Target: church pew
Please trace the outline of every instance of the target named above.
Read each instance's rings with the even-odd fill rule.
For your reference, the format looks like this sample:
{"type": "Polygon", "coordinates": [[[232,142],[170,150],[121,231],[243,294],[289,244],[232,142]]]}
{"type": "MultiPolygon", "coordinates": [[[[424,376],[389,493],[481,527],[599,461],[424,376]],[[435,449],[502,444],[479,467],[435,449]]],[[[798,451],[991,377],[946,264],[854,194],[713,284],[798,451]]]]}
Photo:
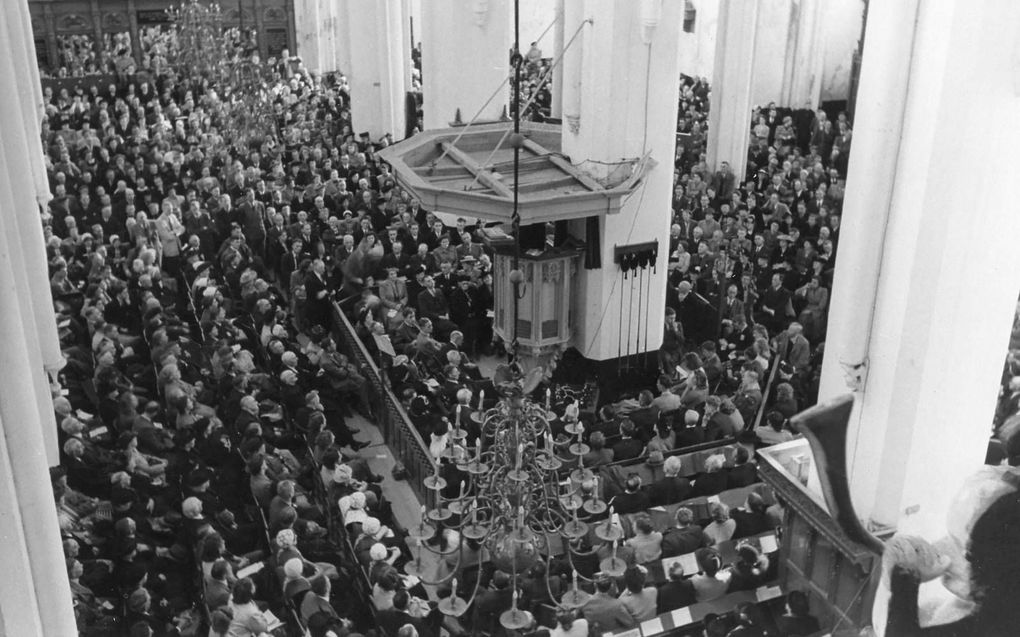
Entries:
{"type": "MultiPolygon", "coordinates": [[[[741,545],[748,544],[753,546],[765,555],[773,555],[779,552],[779,539],[774,529],[760,534],[739,539],[734,539],[716,544],[712,546],[719,554],[723,564],[731,564],[738,559],[737,550],[741,545]]],[[[685,576],[693,575],[701,571],[693,552],[678,556],[665,558],[644,564],[648,571],[648,580],[658,585],[667,581],[669,570],[673,563],[678,562],[683,566],[685,576]]]]}
{"type": "Polygon", "coordinates": [[[775,501],[770,489],[763,483],[756,483],[745,487],[741,487],[724,491],[715,496],[701,496],[665,506],[653,507],[643,512],[621,515],[620,520],[624,530],[629,536],[633,534],[634,524],[637,518],[643,514],[647,514],[650,518],[655,531],[663,532],[675,525],[675,515],[678,508],[683,507],[691,509],[696,521],[704,521],[709,519],[709,504],[717,499],[730,508],[739,507],[745,503],[748,495],[753,492],[760,494],[768,505],[774,504],[775,501]]]}
{"type": "Polygon", "coordinates": [[[780,612],[785,599],[783,590],[777,585],[763,587],[753,591],[741,591],[730,593],[711,601],[697,603],[687,607],[663,614],[643,623],[638,627],[629,630],[603,633],[603,637],[651,637],[693,634],[700,634],[700,630],[692,633],[709,614],[721,615],[732,611],[737,605],[750,602],[758,604],[765,615],[780,612]]]}

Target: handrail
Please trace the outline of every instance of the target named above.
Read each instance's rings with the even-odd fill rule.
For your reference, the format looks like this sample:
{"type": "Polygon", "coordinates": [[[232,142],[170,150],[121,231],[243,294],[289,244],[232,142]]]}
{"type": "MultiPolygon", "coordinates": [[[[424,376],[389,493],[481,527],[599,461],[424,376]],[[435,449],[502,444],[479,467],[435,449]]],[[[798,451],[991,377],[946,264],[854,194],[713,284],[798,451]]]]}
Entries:
{"type": "Polygon", "coordinates": [[[368,391],[372,400],[378,428],[382,431],[384,440],[394,454],[395,459],[403,463],[409,475],[408,482],[420,501],[428,507],[436,505],[436,492],[423,487],[425,477],[438,473],[438,466],[429,454],[428,447],[393,393],[383,374],[354,330],[353,326],[338,304],[334,302],[335,330],[338,345],[351,361],[356,361],[360,369],[368,368],[368,391]]]}
{"type": "Polygon", "coordinates": [[[772,364],[766,385],[762,391],[762,399],[754,419],[749,425],[745,424],[745,430],[749,431],[753,431],[760,425],[768,404],[768,400],[780,367],[782,362],[777,352],[773,352],[772,364]]]}

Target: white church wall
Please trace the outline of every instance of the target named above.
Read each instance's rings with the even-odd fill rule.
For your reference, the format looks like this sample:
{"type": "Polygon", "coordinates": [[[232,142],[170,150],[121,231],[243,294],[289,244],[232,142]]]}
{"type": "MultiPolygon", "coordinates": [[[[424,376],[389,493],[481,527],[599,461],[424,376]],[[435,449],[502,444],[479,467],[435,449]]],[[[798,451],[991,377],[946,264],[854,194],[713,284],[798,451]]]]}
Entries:
{"type": "Polygon", "coordinates": [[[860,38],[864,7],[864,0],[826,0],[822,6],[822,20],[825,30],[823,37],[825,56],[821,94],[821,101],[842,100],[848,98],[852,57],[860,38]]]}
{"type": "MultiPolygon", "coordinates": [[[[537,42],[545,57],[550,58],[555,57],[554,38],[555,28],[547,28],[554,22],[556,5],[555,0],[520,0],[520,15],[521,51],[526,53],[530,47],[531,42],[537,42]]],[[[511,14],[510,34],[513,34],[513,18],[511,14]]]]}
{"type": "MultiPolygon", "coordinates": [[[[852,56],[859,38],[864,5],[862,0],[823,0],[821,9],[822,13],[824,61],[821,101],[846,99],[848,93],[852,56]]],[[[752,90],[754,104],[764,104],[773,100],[779,101],[782,86],[784,60],[787,52],[791,9],[794,0],[758,0],[760,4],[758,37],[756,42],[755,79],[752,90]]],[[[718,0],[692,0],[697,12],[694,33],[681,32],[679,70],[688,75],[711,78],[714,66],[719,6],[718,0]]]]}

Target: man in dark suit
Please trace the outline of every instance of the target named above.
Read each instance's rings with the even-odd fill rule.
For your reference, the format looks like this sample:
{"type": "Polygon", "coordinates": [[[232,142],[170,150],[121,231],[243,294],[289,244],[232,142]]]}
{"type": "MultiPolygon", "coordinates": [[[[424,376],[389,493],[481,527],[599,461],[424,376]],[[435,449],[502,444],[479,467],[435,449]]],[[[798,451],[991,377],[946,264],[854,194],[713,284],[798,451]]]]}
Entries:
{"type": "Polygon", "coordinates": [[[450,319],[456,324],[468,343],[474,343],[476,331],[475,326],[476,321],[471,290],[471,279],[467,276],[462,276],[457,279],[457,287],[449,293],[450,319]]]}
{"type": "Polygon", "coordinates": [[[433,637],[437,634],[425,619],[414,617],[406,611],[409,600],[409,595],[407,591],[399,590],[394,595],[392,608],[377,612],[376,617],[379,626],[386,635],[397,635],[400,628],[408,624],[414,626],[418,633],[419,637],[433,637]]]}
{"type": "Polygon", "coordinates": [[[695,410],[687,410],[684,414],[684,423],[683,427],[676,430],[676,448],[681,448],[700,444],[705,441],[705,433],[700,415],[695,410]]]}
{"type": "Polygon", "coordinates": [[[306,306],[306,319],[309,325],[318,325],[328,329],[330,322],[330,307],[329,290],[325,278],[325,263],[320,259],[315,259],[312,264],[304,283],[307,297],[306,306]]]}
{"type": "Polygon", "coordinates": [[[737,449],[735,457],[735,466],[728,471],[727,480],[727,489],[733,489],[748,486],[758,481],[756,465],[750,461],[750,453],[745,446],[740,445],[737,449]]]}
{"type": "Polygon", "coordinates": [[[403,244],[401,241],[392,242],[391,251],[383,256],[380,265],[383,270],[393,267],[397,268],[398,276],[408,277],[411,276],[410,267],[410,256],[403,251],[403,244]]]}
{"type": "Polygon", "coordinates": [[[782,274],[775,273],[771,278],[771,285],[763,294],[761,300],[761,312],[759,316],[760,322],[766,325],[771,332],[775,333],[785,328],[787,320],[787,309],[790,302],[791,292],[784,287],[782,274]]]}
{"type": "Polygon", "coordinates": [[[642,442],[635,438],[635,425],[628,417],[621,421],[619,430],[621,435],[621,440],[616,443],[612,448],[615,461],[627,460],[639,457],[643,453],[644,446],[642,442]]]}
{"type": "Polygon", "coordinates": [[[497,570],[493,575],[490,588],[481,592],[475,602],[475,626],[492,634],[496,634],[502,630],[499,621],[500,615],[511,608],[514,590],[511,584],[509,574],[497,570]]]}
{"type": "Polygon", "coordinates": [[[697,601],[694,587],[691,581],[684,578],[684,569],[680,562],[674,562],[669,569],[669,581],[659,586],[657,598],[657,614],[669,613],[675,610],[689,606],[697,601]]]}
{"type": "Polygon", "coordinates": [[[663,467],[665,477],[649,485],[647,490],[651,506],[662,506],[679,502],[687,498],[691,492],[691,486],[690,481],[679,475],[682,468],[682,463],[678,455],[667,458],[663,467]]]}
{"type": "Polygon", "coordinates": [[[709,546],[713,541],[704,533],[702,528],[694,523],[694,515],[690,508],[680,507],[675,514],[677,526],[666,531],[661,544],[663,558],[678,556],[693,552],[700,548],[709,546]]]}
{"type": "Polygon", "coordinates": [[[625,483],[625,492],[617,495],[611,500],[610,504],[618,514],[638,513],[647,510],[650,506],[650,501],[647,493],[641,489],[641,478],[635,474],[630,474],[625,483]]]}
{"type": "Polygon", "coordinates": [[[733,536],[734,539],[748,537],[763,533],[772,527],[766,513],[767,507],[761,495],[753,492],[748,495],[744,508],[730,510],[730,517],[736,521],[736,525],[733,536]]]}
{"type": "Polygon", "coordinates": [[[430,319],[433,323],[439,338],[444,341],[451,331],[458,328],[450,319],[448,302],[446,297],[436,286],[435,280],[430,276],[425,276],[423,281],[424,289],[418,294],[417,301],[418,316],[430,319]]]}

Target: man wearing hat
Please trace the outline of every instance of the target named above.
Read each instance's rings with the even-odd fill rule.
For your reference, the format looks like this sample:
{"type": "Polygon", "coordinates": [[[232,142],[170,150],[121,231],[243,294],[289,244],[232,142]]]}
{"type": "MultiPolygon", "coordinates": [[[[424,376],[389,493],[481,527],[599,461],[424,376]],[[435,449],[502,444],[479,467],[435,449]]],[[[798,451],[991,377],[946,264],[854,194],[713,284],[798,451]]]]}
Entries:
{"type": "Polygon", "coordinates": [[[456,288],[450,292],[449,297],[450,318],[458,327],[467,343],[475,343],[476,337],[475,312],[471,290],[471,279],[466,275],[457,275],[456,280],[456,288]]]}

